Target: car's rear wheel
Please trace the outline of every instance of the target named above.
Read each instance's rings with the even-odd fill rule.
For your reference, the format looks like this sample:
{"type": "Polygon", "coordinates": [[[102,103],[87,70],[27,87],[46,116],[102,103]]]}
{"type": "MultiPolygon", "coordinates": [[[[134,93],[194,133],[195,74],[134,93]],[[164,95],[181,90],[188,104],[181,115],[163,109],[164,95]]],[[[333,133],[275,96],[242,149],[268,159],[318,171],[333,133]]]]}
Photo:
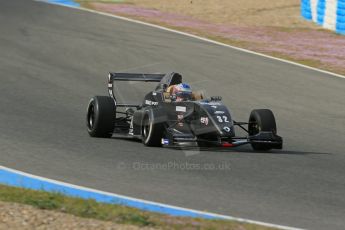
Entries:
{"type": "Polygon", "coordinates": [[[162,145],[161,141],[165,130],[164,125],[163,123],[158,121],[159,120],[155,118],[154,112],[151,108],[145,112],[143,119],[142,126],[142,142],[147,146],[149,146],[158,147],[162,145]]]}
{"type": "Polygon", "coordinates": [[[116,115],[116,107],[114,101],[111,97],[105,96],[96,96],[90,99],[87,111],[86,122],[87,126],[87,130],[90,136],[94,137],[109,138],[111,137],[114,130],[116,115]]]}
{"type": "MultiPolygon", "coordinates": [[[[271,110],[267,109],[256,109],[258,110],[253,110],[250,115],[248,129],[250,137],[251,136],[253,136],[257,134],[261,131],[274,132],[272,133],[276,134],[276,125],[275,118],[271,110]]],[[[254,150],[265,151],[272,149],[272,148],[269,144],[261,143],[251,143],[252,147],[254,150]]]]}

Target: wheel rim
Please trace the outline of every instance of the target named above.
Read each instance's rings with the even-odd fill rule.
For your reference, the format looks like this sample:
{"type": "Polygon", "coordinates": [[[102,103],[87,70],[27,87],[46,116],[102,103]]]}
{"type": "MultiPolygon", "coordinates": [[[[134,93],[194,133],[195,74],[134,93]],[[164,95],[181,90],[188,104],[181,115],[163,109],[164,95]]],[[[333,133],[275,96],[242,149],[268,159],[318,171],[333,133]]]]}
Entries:
{"type": "Polygon", "coordinates": [[[92,129],[94,125],[95,121],[95,119],[94,106],[92,105],[90,105],[88,116],[88,125],[89,129],[92,129]]]}
{"type": "Polygon", "coordinates": [[[260,127],[256,121],[250,121],[249,131],[250,133],[248,134],[253,135],[254,135],[259,133],[261,128],[260,127]]]}
{"type": "Polygon", "coordinates": [[[145,139],[147,138],[150,130],[150,126],[148,120],[148,118],[145,118],[144,122],[143,131],[143,135],[145,139]]]}

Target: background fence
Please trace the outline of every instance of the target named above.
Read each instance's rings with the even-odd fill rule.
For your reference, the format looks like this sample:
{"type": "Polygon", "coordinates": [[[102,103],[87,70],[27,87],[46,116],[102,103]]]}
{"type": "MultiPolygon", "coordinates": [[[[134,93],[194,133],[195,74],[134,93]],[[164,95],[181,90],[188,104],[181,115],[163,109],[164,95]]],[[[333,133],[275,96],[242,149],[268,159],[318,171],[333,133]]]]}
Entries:
{"type": "Polygon", "coordinates": [[[301,0],[301,14],[305,19],[314,21],[318,24],[323,27],[337,32],[337,33],[345,35],[345,0],[301,0]]]}

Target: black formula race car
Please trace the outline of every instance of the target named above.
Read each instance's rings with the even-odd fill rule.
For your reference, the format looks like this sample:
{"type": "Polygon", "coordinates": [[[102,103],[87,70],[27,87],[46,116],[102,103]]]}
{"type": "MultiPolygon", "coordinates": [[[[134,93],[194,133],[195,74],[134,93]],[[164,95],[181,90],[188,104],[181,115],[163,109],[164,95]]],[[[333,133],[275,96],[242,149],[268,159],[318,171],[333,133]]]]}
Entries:
{"type": "Polygon", "coordinates": [[[141,139],[144,145],[149,146],[156,146],[179,147],[189,146],[210,147],[214,146],[225,147],[234,147],[250,143],[254,150],[266,151],[272,149],[282,149],[282,138],[277,133],[275,118],[271,110],[265,109],[258,109],[251,112],[248,122],[238,122],[234,121],[228,109],[222,102],[219,96],[204,98],[203,93],[193,92],[190,100],[182,101],[177,102],[166,90],[169,86],[182,83],[182,77],[179,73],[157,74],[115,73],[110,73],[108,79],[108,88],[109,96],[95,96],[90,100],[87,111],[87,131],[91,137],[98,137],[109,138],[116,135],[141,139]],[[135,104],[121,103],[115,98],[114,85],[118,81],[130,81],[157,82],[158,84],[154,90],[148,93],[140,103],[135,104]],[[245,131],[246,135],[242,136],[236,136],[235,131],[236,126],[245,131]]]}

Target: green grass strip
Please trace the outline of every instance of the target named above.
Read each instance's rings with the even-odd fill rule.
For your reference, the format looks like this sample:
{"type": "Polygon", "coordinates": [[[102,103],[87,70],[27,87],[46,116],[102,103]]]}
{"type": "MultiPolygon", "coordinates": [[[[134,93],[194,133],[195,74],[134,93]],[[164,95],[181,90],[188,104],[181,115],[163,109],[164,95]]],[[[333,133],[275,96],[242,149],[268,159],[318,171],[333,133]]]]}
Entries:
{"type": "Polygon", "coordinates": [[[0,200],[6,202],[11,202],[29,205],[33,206],[39,209],[52,210],[74,215],[79,217],[90,218],[106,221],[110,221],[119,224],[129,224],[142,227],[147,226],[162,229],[232,229],[236,230],[240,229],[255,230],[266,230],[271,228],[250,224],[246,224],[234,221],[222,220],[209,220],[196,218],[178,217],[143,211],[138,209],[118,205],[99,203],[92,199],[85,200],[85,199],[70,197],[57,193],[51,193],[43,191],[38,191],[2,185],[0,185],[0,200]]]}

